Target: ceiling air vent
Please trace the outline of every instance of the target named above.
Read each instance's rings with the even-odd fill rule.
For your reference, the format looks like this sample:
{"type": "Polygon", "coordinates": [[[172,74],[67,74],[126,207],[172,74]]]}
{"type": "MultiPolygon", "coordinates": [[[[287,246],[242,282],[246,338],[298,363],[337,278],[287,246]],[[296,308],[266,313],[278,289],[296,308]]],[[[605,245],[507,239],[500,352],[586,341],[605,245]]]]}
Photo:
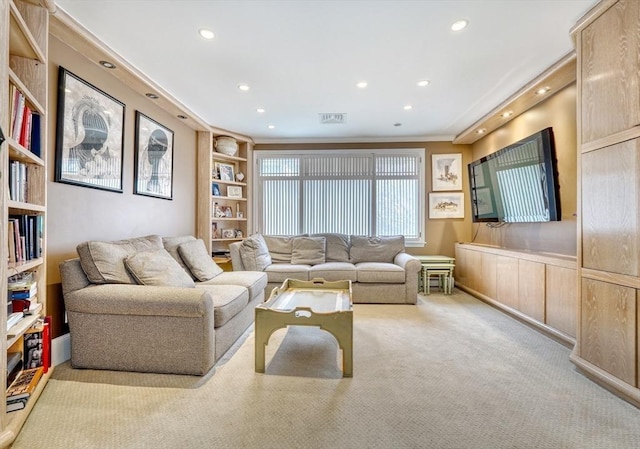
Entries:
{"type": "Polygon", "coordinates": [[[346,119],[347,115],[346,113],[319,113],[320,124],[342,124],[346,123],[346,119]]]}

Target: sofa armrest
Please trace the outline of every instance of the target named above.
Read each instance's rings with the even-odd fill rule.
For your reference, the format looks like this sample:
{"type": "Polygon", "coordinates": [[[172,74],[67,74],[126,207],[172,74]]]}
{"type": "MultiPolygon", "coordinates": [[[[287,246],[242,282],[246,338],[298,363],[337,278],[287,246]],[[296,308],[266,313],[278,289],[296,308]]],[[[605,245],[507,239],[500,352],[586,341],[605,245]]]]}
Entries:
{"type": "Polygon", "coordinates": [[[413,256],[405,252],[401,252],[396,255],[394,259],[394,264],[401,266],[407,272],[418,273],[421,269],[421,264],[420,260],[413,256]]]}
{"type": "Polygon", "coordinates": [[[204,289],[122,284],[105,284],[101,285],[94,285],[65,294],[64,300],[67,311],[94,314],[117,315],[159,316],[184,317],[195,317],[210,316],[213,323],[214,304],[211,293],[204,289]]]}

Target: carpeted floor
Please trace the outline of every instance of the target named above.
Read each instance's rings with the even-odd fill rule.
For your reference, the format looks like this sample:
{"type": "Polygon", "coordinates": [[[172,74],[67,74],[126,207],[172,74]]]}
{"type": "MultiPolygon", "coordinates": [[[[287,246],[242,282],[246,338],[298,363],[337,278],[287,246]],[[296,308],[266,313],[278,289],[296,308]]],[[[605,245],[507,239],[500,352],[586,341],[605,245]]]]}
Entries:
{"type": "Polygon", "coordinates": [[[640,410],[614,396],[580,374],[569,361],[569,349],[457,289],[452,296],[436,294],[420,297],[419,305],[354,305],[354,378],[341,378],[338,348],[332,336],[318,329],[298,327],[275,332],[267,349],[267,373],[255,374],[253,367],[253,331],[248,331],[242,341],[205,378],[71,369],[67,363],[57,368],[12,449],[133,448],[386,448],[482,449],[523,448],[628,449],[640,447],[640,410]]]}

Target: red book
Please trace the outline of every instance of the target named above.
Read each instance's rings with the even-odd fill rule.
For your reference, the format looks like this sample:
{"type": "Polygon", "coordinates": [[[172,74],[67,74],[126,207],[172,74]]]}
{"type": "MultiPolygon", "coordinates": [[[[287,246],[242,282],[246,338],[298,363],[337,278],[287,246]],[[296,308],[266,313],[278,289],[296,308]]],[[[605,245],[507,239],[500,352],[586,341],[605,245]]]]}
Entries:
{"type": "Polygon", "coordinates": [[[43,372],[47,374],[48,369],[51,365],[51,334],[50,329],[52,316],[44,316],[43,339],[43,372]]]}

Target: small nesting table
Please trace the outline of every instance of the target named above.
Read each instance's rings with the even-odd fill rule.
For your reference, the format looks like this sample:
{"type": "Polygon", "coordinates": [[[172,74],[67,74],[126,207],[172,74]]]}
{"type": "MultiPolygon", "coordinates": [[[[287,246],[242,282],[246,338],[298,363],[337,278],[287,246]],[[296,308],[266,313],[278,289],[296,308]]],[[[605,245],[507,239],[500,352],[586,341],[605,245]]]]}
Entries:
{"type": "Polygon", "coordinates": [[[453,272],[455,265],[455,258],[439,255],[420,255],[416,257],[421,261],[422,265],[421,273],[423,288],[423,293],[430,294],[430,285],[429,281],[431,276],[438,276],[440,289],[446,294],[451,294],[453,283],[453,272]]]}

